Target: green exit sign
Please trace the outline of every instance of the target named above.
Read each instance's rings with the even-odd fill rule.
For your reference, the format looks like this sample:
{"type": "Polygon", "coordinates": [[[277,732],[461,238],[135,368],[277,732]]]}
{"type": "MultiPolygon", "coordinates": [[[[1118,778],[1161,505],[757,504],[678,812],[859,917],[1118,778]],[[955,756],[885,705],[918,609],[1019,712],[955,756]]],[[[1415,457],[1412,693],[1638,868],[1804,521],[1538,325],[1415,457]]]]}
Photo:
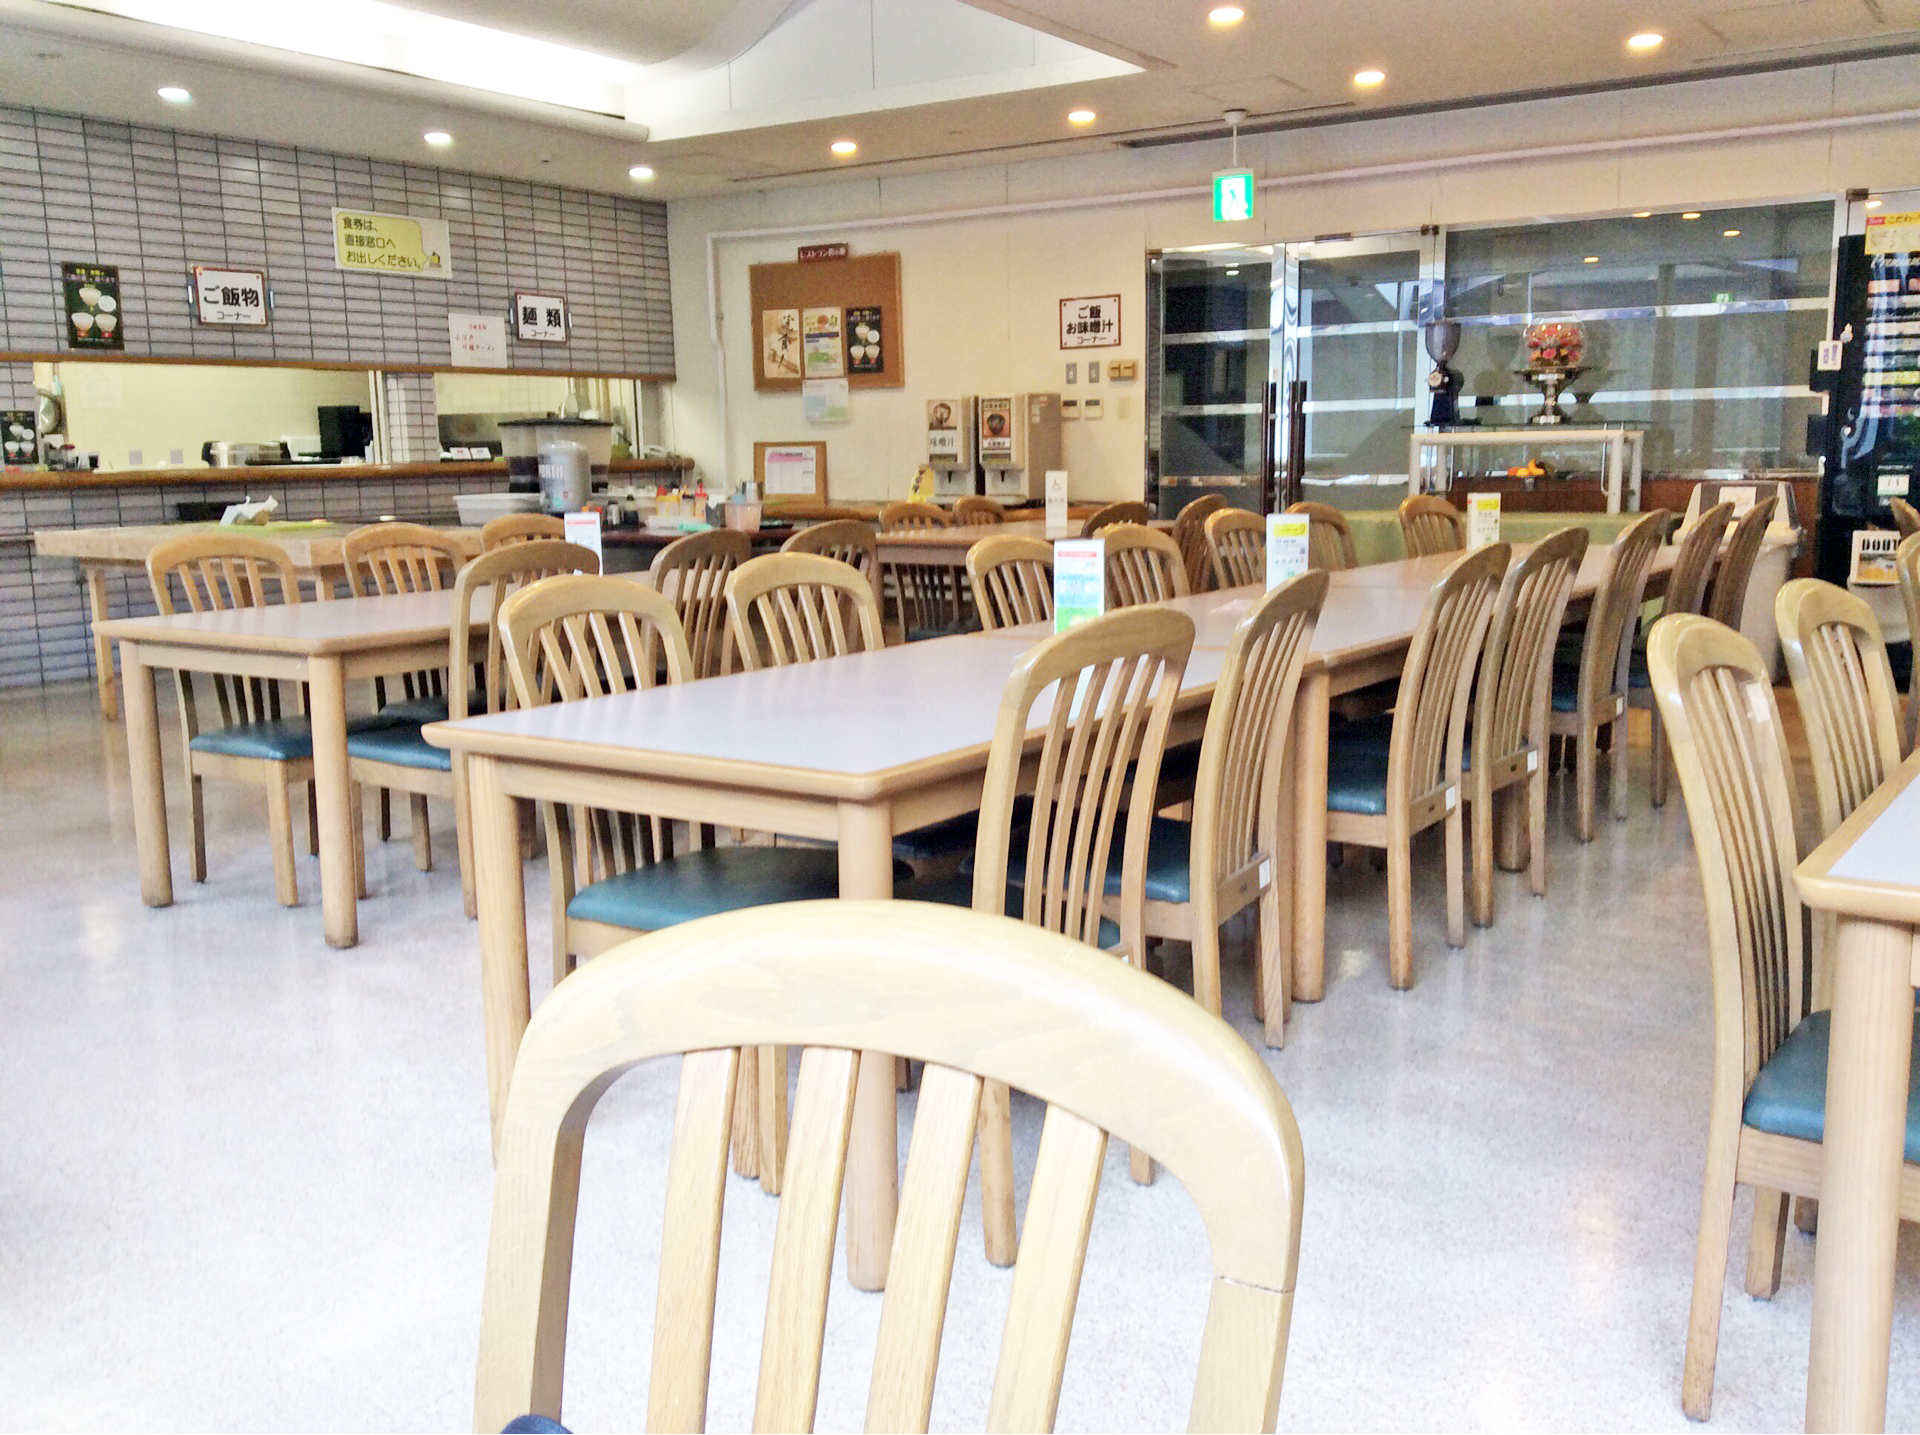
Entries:
{"type": "Polygon", "coordinates": [[[1254,217],[1255,199],[1254,173],[1247,168],[1217,172],[1213,177],[1212,196],[1212,219],[1216,222],[1230,222],[1250,220],[1254,217]]]}

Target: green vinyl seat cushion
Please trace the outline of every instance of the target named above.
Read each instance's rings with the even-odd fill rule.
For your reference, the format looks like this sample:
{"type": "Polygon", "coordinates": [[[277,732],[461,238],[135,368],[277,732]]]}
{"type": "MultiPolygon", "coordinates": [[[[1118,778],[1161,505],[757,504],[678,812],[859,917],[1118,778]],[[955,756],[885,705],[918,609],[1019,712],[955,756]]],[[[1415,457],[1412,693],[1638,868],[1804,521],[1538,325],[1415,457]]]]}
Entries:
{"type": "Polygon", "coordinates": [[[449,750],[432,746],[424,739],[421,726],[411,723],[397,723],[348,736],[348,756],[414,769],[452,772],[452,754],[449,750]]]}
{"type": "MultiPolygon", "coordinates": [[[[958,856],[969,862],[977,843],[979,815],[975,810],[895,836],[892,846],[895,857],[911,863],[928,863],[958,856]]],[[[1016,827],[1026,821],[1032,806],[1031,794],[1022,794],[1014,797],[1013,818],[1016,827]]]]}
{"type": "MultiPolygon", "coordinates": [[[[232,757],[276,761],[298,761],[312,758],[311,728],[306,716],[230,725],[197,734],[188,744],[192,750],[232,757]]],[[[361,716],[348,719],[349,745],[358,733],[382,730],[388,723],[380,717],[361,716]]]]}
{"type": "MultiPolygon", "coordinates": [[[[839,894],[838,849],[831,847],[743,847],[733,846],[689,852],[593,883],[577,893],[567,907],[569,917],[642,931],[654,931],[712,914],[789,901],[836,898],[839,894]]],[[[911,874],[902,864],[895,863],[895,880],[911,874]]]]}
{"type": "MultiPolygon", "coordinates": [[[[421,724],[447,720],[449,713],[449,699],[445,693],[409,698],[402,698],[387,703],[380,710],[381,717],[397,721],[421,724]]],[[[486,715],[486,697],[482,691],[469,691],[468,716],[486,715]]]]}
{"type": "Polygon", "coordinates": [[[1364,815],[1384,815],[1387,810],[1388,745],[1362,737],[1353,741],[1343,741],[1337,733],[1329,740],[1327,802],[1329,810],[1364,815]]]}
{"type": "MultiPolygon", "coordinates": [[[[1743,1108],[1743,1123],[1758,1130],[1782,1136],[1817,1142],[1823,1140],[1831,1013],[1822,1010],[1810,1014],[1787,1037],[1757,1074],[1743,1108]]],[[[1909,1163],[1920,1162],[1920,1024],[1916,1024],[1910,1059],[1909,1094],[1904,1132],[1904,1160],[1909,1163]]]]}
{"type": "MultiPolygon", "coordinates": [[[[966,908],[972,907],[973,885],[971,873],[956,871],[932,878],[916,879],[898,886],[895,894],[897,899],[932,902],[966,908]]],[[[1121,936],[1118,924],[1103,916],[1098,929],[1100,945],[1105,948],[1117,947],[1121,936]]],[[[1019,920],[1023,913],[1023,896],[1020,888],[1009,882],[1006,890],[1005,915],[1019,920]]]]}
{"type": "MultiPolygon", "coordinates": [[[[1192,823],[1156,815],[1152,822],[1149,834],[1145,879],[1145,896],[1150,902],[1185,903],[1191,900],[1190,867],[1192,823]]],[[[1116,830],[1110,851],[1106,887],[1107,895],[1118,896],[1122,891],[1124,856],[1124,829],[1116,830]]]]}

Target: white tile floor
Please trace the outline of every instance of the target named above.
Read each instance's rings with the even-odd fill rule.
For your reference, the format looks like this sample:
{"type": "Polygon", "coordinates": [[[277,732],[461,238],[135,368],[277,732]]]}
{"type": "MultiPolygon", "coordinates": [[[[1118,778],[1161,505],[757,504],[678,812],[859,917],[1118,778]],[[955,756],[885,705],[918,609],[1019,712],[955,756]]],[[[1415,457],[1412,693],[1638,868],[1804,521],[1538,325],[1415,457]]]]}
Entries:
{"type": "MultiPolygon", "coordinates": [[[[212,881],[192,887],[176,848],[177,906],[149,912],[138,901],[121,736],[78,690],[0,701],[0,1427],[26,1429],[465,1429],[490,1189],[475,942],[451,869],[415,874],[403,839],[375,852],[360,948],[334,953],[320,941],[315,863],[300,859],[305,908],[274,905],[261,802],[251,791],[211,787],[212,881]]],[[[1309,1172],[1300,1282],[1281,1420],[1282,1429],[1681,1429],[1678,1382],[1698,1198],[1709,1038],[1697,879],[1680,803],[1656,815],[1636,789],[1629,820],[1582,849],[1555,812],[1551,896],[1539,903],[1503,874],[1499,925],[1447,951],[1432,881],[1419,893],[1417,987],[1397,995],[1384,982],[1382,878],[1362,863],[1334,874],[1329,995],[1296,1011],[1288,1047],[1267,1057],[1298,1112],[1309,1172]]],[[[1132,1187],[1117,1156],[1102,1195],[1059,1423],[1063,1430],[1183,1426],[1205,1295],[1204,1237],[1178,1186],[1132,1187]]],[[[642,1422],[671,1070],[637,1071],[603,1101],[589,1145],[575,1286],[567,1417],[577,1430],[634,1429],[642,1422]]],[[[1714,1424],[1730,1428],[1799,1428],[1804,1390],[1812,1242],[1792,1237],[1781,1296],[1769,1305],[1739,1294],[1740,1236],[1727,1300],[1714,1424]]],[[[734,1182],[716,1346],[713,1428],[748,1425],[773,1202],[734,1182]]],[[[958,1265],[936,1426],[979,1427],[1008,1280],[982,1261],[972,1215],[958,1265]]],[[[878,1301],[836,1283],[820,1428],[858,1427],[878,1301]]],[[[1904,1239],[1888,1428],[1920,1425],[1920,1247],[1904,1239]]],[[[1227,995],[1250,1038],[1244,965],[1232,963],[1227,995]]]]}

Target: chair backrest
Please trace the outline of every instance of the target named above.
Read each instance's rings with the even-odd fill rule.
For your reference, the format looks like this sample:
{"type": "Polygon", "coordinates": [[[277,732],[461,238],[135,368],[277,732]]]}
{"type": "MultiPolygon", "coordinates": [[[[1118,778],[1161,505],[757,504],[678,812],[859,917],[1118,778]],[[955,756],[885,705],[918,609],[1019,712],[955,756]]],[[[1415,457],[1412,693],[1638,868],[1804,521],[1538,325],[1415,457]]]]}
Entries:
{"type": "Polygon", "coordinates": [[[1262,516],[1242,509],[1228,508],[1209,516],[1205,529],[1215,587],[1223,589],[1264,584],[1266,572],[1265,520],[1262,516]]]}
{"type": "Polygon", "coordinates": [[[512,543],[541,539],[564,540],[565,530],[564,519],[554,515],[537,513],[512,513],[502,515],[487,522],[481,529],[482,552],[512,543]]]}
{"type": "Polygon", "coordinates": [[[1047,1430],[1053,1423],[1108,1134],[1164,1163],[1196,1206],[1211,1249],[1212,1285],[1190,1417],[1191,1429],[1270,1430],[1280,1395],[1299,1246],[1304,1167],[1298,1131],[1283,1093],[1242,1038],[1174,987],[1051,932],[963,909],[907,902],[823,901],[758,907],[697,920],[631,940],[569,977],[535,1011],[519,1049],[499,1143],[481,1321],[474,1429],[497,1430],[524,1412],[561,1418],[570,1277],[584,1142],[595,1103],[621,1073],[651,1058],[680,1055],[648,1391],[648,1429],[699,1430],[706,1422],[728,1147],[741,1045],[780,1044],[803,1048],[785,1180],[772,1251],[754,1423],[757,1429],[811,1430],[819,1389],[829,1277],[862,1047],[926,1062],[907,1158],[865,1421],[869,1430],[926,1430],[983,1079],[1018,1088],[1049,1104],[984,1428],[1047,1430]]]}
{"type": "Polygon", "coordinates": [[[1464,516],[1448,500],[1432,495],[1413,495],[1402,501],[1397,511],[1406,557],[1415,558],[1461,550],[1466,546],[1466,526],[1464,516]]]}
{"type": "Polygon", "coordinates": [[[462,567],[454,580],[448,676],[448,712],[459,716],[472,711],[471,686],[477,665],[487,712],[497,712],[512,704],[512,690],[498,616],[504,603],[517,591],[544,578],[562,574],[599,574],[600,558],[591,549],[562,541],[538,539],[512,543],[481,554],[462,567]],[[472,653],[469,614],[485,623],[485,650],[478,658],[472,653]]]}
{"type": "Polygon", "coordinates": [[[1024,920],[1098,947],[1109,860],[1117,823],[1125,822],[1119,949],[1138,964],[1144,957],[1144,887],[1147,849],[1165,740],[1195,633],[1191,619],[1174,609],[1144,607],[1103,614],[1033,646],[1015,665],[1003,693],[983,787],[975,855],[973,906],[979,912],[1004,912],[1022,771],[1032,774],[1032,810],[1023,823],[1024,862],[1020,864],[1024,920]],[[1037,756],[1029,756],[1029,739],[1038,727],[1045,735],[1037,756]]]}
{"type": "Polygon", "coordinates": [[[1643,515],[1620,533],[1611,546],[1608,574],[1591,604],[1586,624],[1578,678],[1577,705],[1581,712],[1593,712],[1607,694],[1625,704],[1631,645],[1650,569],[1662,544],[1670,514],[1665,510],[1654,510],[1643,515]]]}
{"type": "Polygon", "coordinates": [[[1307,516],[1310,520],[1309,535],[1309,561],[1311,567],[1331,571],[1346,571],[1359,566],[1356,547],[1349,520],[1343,511],[1330,505],[1300,500],[1285,510],[1290,514],[1307,516]]]}
{"type": "Polygon", "coordinates": [[[1695,524],[1677,542],[1674,563],[1669,573],[1662,614],[1700,613],[1705,606],[1708,587],[1726,529],[1732,517],[1732,504],[1720,503],[1703,512],[1695,524]]]}
{"type": "Polygon", "coordinates": [[[1169,534],[1139,524],[1123,523],[1106,527],[1099,535],[1105,542],[1105,568],[1108,606],[1115,609],[1190,596],[1185,567],[1179,548],[1169,534]]]}
{"type": "Polygon", "coordinates": [[[1899,701],[1879,626],[1868,603],[1854,593],[1815,579],[1795,579],[1782,586],[1775,598],[1776,624],[1806,735],[1815,784],[1820,839],[1824,839],[1901,764],[1899,701]]]}
{"type": "Polygon", "coordinates": [[[1210,552],[1207,545],[1205,524],[1209,516],[1227,506],[1225,498],[1218,494],[1206,494],[1191,501],[1181,508],[1174,521],[1173,537],[1182,555],[1190,592],[1199,593],[1209,588],[1213,580],[1210,552]]]}
{"type": "Polygon", "coordinates": [[[959,525],[990,525],[1004,523],[1007,518],[1007,510],[994,498],[977,495],[967,495],[961,497],[954,503],[951,514],[952,523],[959,525]]]}
{"type": "Polygon", "coordinates": [[[498,619],[517,706],[525,708],[652,687],[664,666],[667,682],[691,681],[696,673],[673,602],[651,588],[624,578],[582,574],[566,574],[542,579],[513,594],[500,607],[498,619]]]}
{"type": "Polygon", "coordinates": [[[1770,495],[1756,503],[1736,521],[1712,584],[1711,595],[1705,610],[1707,616],[1736,629],[1740,626],[1750,580],[1778,499],[1770,495]]]}
{"type": "Polygon", "coordinates": [[[1413,636],[1397,690],[1389,754],[1388,787],[1390,803],[1398,796],[1411,806],[1416,831],[1445,808],[1448,791],[1457,792],[1468,703],[1476,661],[1480,658],[1496,595],[1511,556],[1508,544],[1497,543],[1470,550],[1454,561],[1431,589],[1413,636]]]}
{"type": "MultiPolygon", "coordinates": [[[[303,601],[296,572],[287,552],[271,541],[244,533],[198,533],[163,541],[151,549],[146,566],[154,601],[160,613],[221,611],[303,601]]],[[[283,713],[278,682],[219,674],[211,676],[222,726],[278,719],[283,713]]],[[[181,670],[177,685],[183,723],[189,737],[200,732],[193,674],[181,670]]]]}
{"type": "Polygon", "coordinates": [[[705,678],[728,671],[730,656],[725,587],[730,575],[751,558],[751,542],[744,533],[724,528],[686,535],[669,543],[654,557],[649,569],[650,584],[672,602],[680,618],[694,662],[696,675],[705,678]]]}
{"type": "Polygon", "coordinates": [[[1889,500],[1891,510],[1898,532],[1903,539],[1920,533],[1920,511],[1904,498],[1896,497],[1889,500]]]}
{"type": "Polygon", "coordinates": [[[877,574],[877,536],[872,524],[860,519],[838,519],[801,527],[785,540],[779,551],[783,553],[808,553],[827,557],[852,565],[871,579],[877,574]]]}
{"type": "Polygon", "coordinates": [[[423,525],[396,522],[371,524],[352,531],[342,541],[342,554],[350,591],[357,597],[443,590],[451,585],[454,575],[466,560],[459,543],[447,534],[423,525]]]}
{"type": "Polygon", "coordinates": [[[781,553],[750,559],[728,577],[725,592],[734,645],[746,669],[784,665],[882,648],[884,640],[879,607],[871,582],[850,565],[815,554],[781,553]]]}
{"type": "Polygon", "coordinates": [[[1052,620],[1054,613],[1052,580],[1053,546],[1043,539],[1010,535],[999,535],[981,540],[968,550],[966,565],[975,604],[985,630],[1052,620]]]}
{"type": "Polygon", "coordinates": [[[1509,781],[1516,771],[1544,761],[1554,652],[1565,610],[1588,543],[1586,530],[1571,526],[1548,535],[1508,569],[1496,597],[1475,690],[1471,744],[1473,773],[1486,775],[1496,787],[1509,781]]]}
{"type": "Polygon", "coordinates": [[[1756,1073],[1807,1011],[1802,910],[1793,876],[1799,857],[1795,826],[1797,800],[1785,736],[1776,706],[1769,667],[1749,641],[1727,626],[1698,615],[1675,615],[1655,622],[1648,643],[1648,670],[1681,784],[1705,893],[1715,1029],[1714,1103],[1734,1119],[1756,1073]]]}
{"type": "Polygon", "coordinates": [[[1084,521],[1081,532],[1081,537],[1093,537],[1103,529],[1116,524],[1125,523],[1144,525],[1151,523],[1152,514],[1147,504],[1141,501],[1118,501],[1102,507],[1084,521]]]}
{"type": "Polygon", "coordinates": [[[901,501],[884,504],[879,517],[879,527],[881,532],[904,532],[951,527],[952,520],[944,509],[930,503],[901,501]]]}

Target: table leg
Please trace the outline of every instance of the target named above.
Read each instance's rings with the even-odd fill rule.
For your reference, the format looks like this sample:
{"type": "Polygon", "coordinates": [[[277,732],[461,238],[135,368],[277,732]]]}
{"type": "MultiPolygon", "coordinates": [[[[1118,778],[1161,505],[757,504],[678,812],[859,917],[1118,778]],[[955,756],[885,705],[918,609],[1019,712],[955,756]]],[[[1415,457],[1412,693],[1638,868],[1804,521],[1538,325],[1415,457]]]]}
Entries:
{"type": "Polygon", "coordinates": [[[517,803],[501,787],[497,758],[471,753],[466,759],[476,886],[489,1104],[494,1145],[497,1153],[507,1094],[520,1042],[529,1021],[531,1005],[528,966],[526,918],[517,803]]]}
{"type": "Polygon", "coordinates": [[[1608,476],[1608,513],[1615,514],[1622,512],[1625,506],[1624,475],[1625,442],[1624,437],[1615,435],[1604,441],[1608,476]]]}
{"type": "Polygon", "coordinates": [[[142,897],[147,906],[162,907],[173,904],[168,827],[154,675],[134,643],[122,643],[126,705],[126,725],[135,828],[142,897]]]}
{"type": "Polygon", "coordinates": [[[323,922],[327,944],[339,949],[357,944],[357,864],[354,857],[350,808],[351,794],[348,767],[344,676],[339,658],[314,657],[308,665],[315,801],[318,808],[323,922]]]}
{"type": "MultiPolygon", "coordinates": [[[[849,1280],[858,1288],[875,1292],[885,1287],[898,1198],[898,1159],[895,1063],[891,1055],[863,1052],[856,1089],[846,1179],[849,1280]]],[[[845,805],[839,809],[839,891],[843,899],[891,898],[893,886],[891,813],[887,806],[845,805]]]]}
{"type": "Polygon", "coordinates": [[[1808,1431],[1879,1431],[1884,1428],[1898,1219],[1913,1017],[1911,986],[1914,934],[1908,927],[1841,917],[1832,976],[1833,998],[1818,1249],[1816,1259],[1806,1417],[1808,1431]]]}
{"type": "Polygon", "coordinates": [[[92,632],[93,651],[99,700],[102,717],[109,723],[119,718],[119,706],[111,640],[98,631],[98,625],[111,617],[107,587],[107,572],[102,566],[89,564],[83,566],[92,632]]]}
{"type": "Polygon", "coordinates": [[[1319,1001],[1324,994],[1327,800],[1327,774],[1330,679],[1324,670],[1303,673],[1298,689],[1291,730],[1294,750],[1293,842],[1294,892],[1292,908],[1293,999],[1300,1001],[1319,1001]]]}

